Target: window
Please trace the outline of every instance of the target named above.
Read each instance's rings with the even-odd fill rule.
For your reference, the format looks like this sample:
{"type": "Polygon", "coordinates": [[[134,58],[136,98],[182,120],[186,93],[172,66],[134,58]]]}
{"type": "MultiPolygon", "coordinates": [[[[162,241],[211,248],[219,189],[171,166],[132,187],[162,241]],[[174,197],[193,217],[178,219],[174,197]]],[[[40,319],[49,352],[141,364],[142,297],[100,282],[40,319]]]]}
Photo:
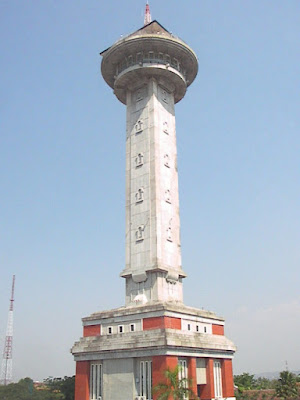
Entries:
{"type": "Polygon", "coordinates": [[[124,331],[124,326],[123,325],[119,325],[118,327],[118,331],[119,333],[123,333],[124,331]]]}
{"type": "Polygon", "coordinates": [[[139,52],[138,54],[137,52],[136,59],[137,63],[142,63],[143,61],[143,53],[139,52]]]}
{"type": "Polygon", "coordinates": [[[141,133],[143,130],[143,122],[142,120],[138,120],[135,125],[135,130],[136,134],[141,133]]]}
{"type": "Polygon", "coordinates": [[[164,55],[164,56],[166,63],[170,64],[171,62],[171,57],[167,54],[164,55]]]}
{"type": "Polygon", "coordinates": [[[102,396],[102,364],[98,363],[91,363],[90,370],[90,400],[99,400],[102,396]]]}
{"type": "Polygon", "coordinates": [[[131,332],[135,331],[135,324],[131,324],[130,326],[130,330],[131,332]]]}
{"type": "Polygon", "coordinates": [[[222,398],[222,384],[221,369],[221,365],[220,361],[214,361],[214,382],[215,398],[222,398]]]}
{"type": "Polygon", "coordinates": [[[199,325],[196,325],[196,331],[199,332],[199,325]]]}
{"type": "Polygon", "coordinates": [[[204,333],[208,332],[207,331],[207,327],[204,327],[204,333]]]}
{"type": "Polygon", "coordinates": [[[140,203],[144,201],[144,192],[143,188],[139,188],[135,195],[135,197],[136,203],[140,203]]]}
{"type": "Polygon", "coordinates": [[[131,54],[130,56],[128,56],[127,60],[128,66],[134,65],[133,64],[133,58],[131,54]]]}
{"type": "Polygon", "coordinates": [[[113,330],[112,326],[109,326],[107,329],[107,334],[110,334],[108,335],[112,334],[113,330]]]}
{"type": "MultiPolygon", "coordinates": [[[[187,388],[187,382],[188,378],[187,369],[187,364],[186,360],[182,359],[180,359],[178,360],[179,370],[179,380],[185,380],[185,382],[184,387],[187,388]]],[[[188,397],[184,397],[185,400],[189,398],[188,397]]]]}
{"type": "Polygon", "coordinates": [[[141,361],[140,364],[140,390],[139,394],[140,396],[144,396],[146,400],[151,400],[152,398],[152,362],[150,361],[141,361]]]}
{"type": "Polygon", "coordinates": [[[135,163],[136,168],[141,167],[144,163],[144,157],[143,153],[139,153],[135,158],[135,163]]]}
{"type": "Polygon", "coordinates": [[[135,234],[136,238],[136,242],[139,242],[144,240],[144,229],[145,229],[144,225],[142,225],[137,228],[139,229],[137,229],[135,234]]]}
{"type": "Polygon", "coordinates": [[[191,328],[191,325],[189,324],[188,323],[187,328],[190,332],[191,328]]]}

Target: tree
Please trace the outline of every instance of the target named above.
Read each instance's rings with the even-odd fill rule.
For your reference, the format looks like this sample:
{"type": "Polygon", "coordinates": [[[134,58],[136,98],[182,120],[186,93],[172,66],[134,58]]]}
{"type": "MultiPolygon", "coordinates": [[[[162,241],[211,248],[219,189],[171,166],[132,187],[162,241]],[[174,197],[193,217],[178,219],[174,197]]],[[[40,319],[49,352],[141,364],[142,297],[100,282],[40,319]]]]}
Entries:
{"type": "Polygon", "coordinates": [[[75,384],[75,376],[70,377],[66,376],[63,378],[47,378],[44,382],[46,386],[47,386],[52,393],[59,393],[62,395],[62,399],[65,400],[74,400],[75,384]]]}
{"type": "Polygon", "coordinates": [[[254,380],[254,375],[250,375],[249,373],[242,373],[244,374],[234,376],[234,382],[236,386],[238,386],[239,391],[242,392],[245,390],[247,390],[254,389],[256,385],[255,378],[254,380]]]}
{"type": "Polygon", "coordinates": [[[190,381],[186,378],[179,378],[180,372],[180,367],[176,366],[173,370],[167,369],[164,373],[165,377],[165,381],[158,384],[152,389],[158,395],[157,400],[167,400],[171,398],[174,400],[183,400],[188,397],[191,399],[197,399],[197,397],[189,387],[190,381]]]}
{"type": "Polygon", "coordinates": [[[278,380],[276,387],[276,395],[281,398],[286,399],[297,399],[298,397],[298,393],[296,377],[294,374],[288,371],[283,371],[280,373],[280,377],[278,380]]]}
{"type": "Polygon", "coordinates": [[[25,378],[16,383],[12,383],[8,385],[4,386],[0,386],[0,399],[3,400],[62,400],[62,395],[59,393],[50,392],[46,387],[42,389],[38,390],[34,385],[33,380],[29,378],[25,378]]]}

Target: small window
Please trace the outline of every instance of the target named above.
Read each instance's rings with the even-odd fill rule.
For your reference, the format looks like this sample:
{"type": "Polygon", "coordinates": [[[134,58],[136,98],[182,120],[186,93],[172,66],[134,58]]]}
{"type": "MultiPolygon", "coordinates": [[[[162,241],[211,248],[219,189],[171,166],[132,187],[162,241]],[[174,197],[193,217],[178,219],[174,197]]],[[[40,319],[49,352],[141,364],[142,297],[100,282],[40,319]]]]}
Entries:
{"type": "Polygon", "coordinates": [[[207,331],[207,327],[204,327],[204,333],[208,332],[207,331]]]}
{"type": "Polygon", "coordinates": [[[137,52],[136,59],[137,63],[142,63],[143,61],[143,53],[139,52],[138,54],[137,52]]]}
{"type": "Polygon", "coordinates": [[[133,332],[135,331],[135,324],[131,324],[130,327],[130,331],[133,332]]]}
{"type": "Polygon", "coordinates": [[[199,325],[196,325],[196,331],[199,332],[199,325]]]}
{"type": "Polygon", "coordinates": [[[113,330],[112,326],[109,326],[107,330],[107,332],[109,335],[112,334],[113,330]]]}
{"type": "Polygon", "coordinates": [[[133,64],[133,58],[131,54],[130,56],[128,56],[127,60],[128,66],[134,65],[133,64]]]}
{"type": "Polygon", "coordinates": [[[191,325],[189,324],[188,323],[187,327],[190,332],[191,329],[191,325]]]}
{"type": "Polygon", "coordinates": [[[124,326],[123,325],[119,325],[118,327],[118,331],[119,333],[123,333],[124,331],[124,326]]]}

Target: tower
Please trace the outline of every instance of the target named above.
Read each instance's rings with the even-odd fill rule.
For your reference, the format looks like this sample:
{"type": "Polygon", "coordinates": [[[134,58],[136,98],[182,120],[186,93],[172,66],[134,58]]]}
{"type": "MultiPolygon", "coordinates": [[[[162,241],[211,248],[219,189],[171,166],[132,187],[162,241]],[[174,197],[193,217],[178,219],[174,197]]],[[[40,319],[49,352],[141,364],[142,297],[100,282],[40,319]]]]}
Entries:
{"type": "Polygon", "coordinates": [[[198,63],[196,55],[187,44],[169,32],[157,20],[151,21],[150,11],[147,3],[145,17],[145,25],[135,32],[121,39],[101,53],[102,58],[101,71],[104,79],[127,109],[126,133],[126,263],[121,275],[125,280],[125,306],[113,310],[97,312],[83,319],[83,337],[71,348],[76,362],[76,377],[75,400],[150,400],[155,398],[152,388],[164,379],[164,371],[168,368],[174,368],[179,364],[181,368],[181,375],[190,379],[191,389],[203,399],[230,398],[234,396],[233,387],[232,360],[236,347],[224,336],[224,319],[211,312],[184,306],[181,283],[186,276],[181,263],[180,229],[175,112],[175,104],[181,100],[197,75],[198,63]]]}
{"type": "Polygon", "coordinates": [[[8,316],[7,328],[4,347],[2,363],[1,372],[0,384],[6,385],[12,382],[12,353],[13,331],[13,313],[14,295],[15,279],[15,275],[13,275],[12,286],[9,311],[8,316]]]}

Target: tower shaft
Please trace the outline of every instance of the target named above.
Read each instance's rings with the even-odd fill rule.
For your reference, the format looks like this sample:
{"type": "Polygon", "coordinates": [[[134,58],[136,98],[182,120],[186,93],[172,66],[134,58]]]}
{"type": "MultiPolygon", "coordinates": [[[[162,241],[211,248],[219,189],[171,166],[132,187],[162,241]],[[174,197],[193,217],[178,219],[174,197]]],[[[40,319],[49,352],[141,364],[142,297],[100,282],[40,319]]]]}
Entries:
{"type": "Polygon", "coordinates": [[[1,372],[0,384],[6,385],[12,382],[12,355],[13,333],[13,313],[14,295],[15,279],[15,275],[13,275],[11,295],[10,301],[10,305],[8,315],[7,329],[6,334],[4,347],[3,354],[1,372]]]}
{"type": "Polygon", "coordinates": [[[181,278],[185,276],[181,268],[180,229],[179,212],[176,137],[174,103],[174,96],[166,81],[150,78],[144,80],[127,92],[126,183],[126,266],[121,275],[126,278],[126,304],[153,301],[182,301],[182,289],[181,278]]]}

